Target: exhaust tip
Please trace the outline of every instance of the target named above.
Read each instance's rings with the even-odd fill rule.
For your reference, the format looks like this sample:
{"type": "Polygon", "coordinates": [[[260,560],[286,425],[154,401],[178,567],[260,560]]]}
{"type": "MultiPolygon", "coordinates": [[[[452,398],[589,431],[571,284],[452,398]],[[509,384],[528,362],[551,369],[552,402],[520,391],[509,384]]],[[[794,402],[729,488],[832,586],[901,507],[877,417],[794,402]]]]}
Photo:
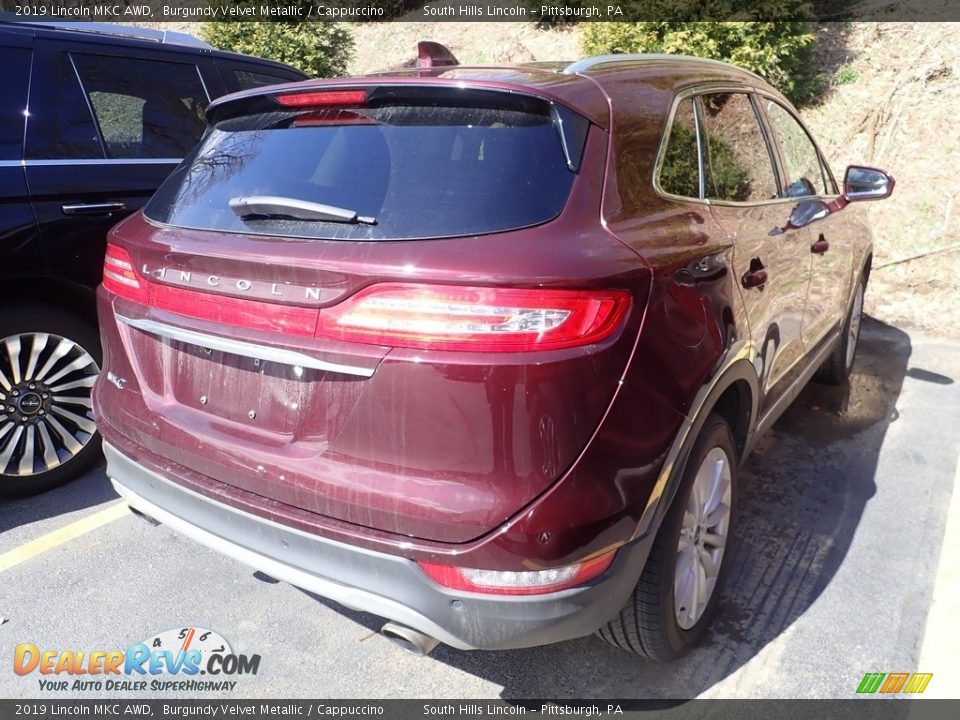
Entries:
{"type": "Polygon", "coordinates": [[[406,651],[419,656],[426,656],[438,645],[439,641],[418,631],[408,627],[394,623],[386,623],[381,630],[381,634],[406,651]]]}

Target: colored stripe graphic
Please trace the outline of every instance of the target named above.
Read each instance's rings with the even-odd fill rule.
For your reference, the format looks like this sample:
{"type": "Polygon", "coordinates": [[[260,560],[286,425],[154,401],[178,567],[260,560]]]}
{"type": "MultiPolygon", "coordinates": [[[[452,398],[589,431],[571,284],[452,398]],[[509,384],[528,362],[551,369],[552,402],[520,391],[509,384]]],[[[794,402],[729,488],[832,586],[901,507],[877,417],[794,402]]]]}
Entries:
{"type": "Polygon", "coordinates": [[[859,694],[872,694],[878,692],[884,694],[916,694],[923,693],[932,678],[933,673],[866,673],[855,691],[859,694]]]}
{"type": "Polygon", "coordinates": [[[857,689],[857,693],[871,694],[876,692],[885,676],[885,673],[867,673],[864,677],[857,689]]]}
{"type": "Polygon", "coordinates": [[[914,673],[910,680],[907,684],[903,691],[905,693],[923,693],[932,678],[933,674],[931,673],[914,673]]]}
{"type": "Polygon", "coordinates": [[[899,693],[905,684],[910,674],[911,673],[889,673],[886,679],[879,691],[880,693],[893,694],[899,693]]]}

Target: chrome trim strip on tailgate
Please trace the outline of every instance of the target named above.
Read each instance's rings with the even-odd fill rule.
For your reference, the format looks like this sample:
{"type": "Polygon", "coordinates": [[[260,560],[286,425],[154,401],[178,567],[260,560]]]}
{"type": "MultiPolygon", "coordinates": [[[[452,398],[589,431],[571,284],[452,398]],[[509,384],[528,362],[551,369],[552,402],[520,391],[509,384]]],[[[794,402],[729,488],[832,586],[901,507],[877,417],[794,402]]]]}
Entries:
{"type": "Polygon", "coordinates": [[[151,334],[199,347],[281,364],[369,378],[373,376],[375,369],[324,361],[294,350],[266,346],[189,330],[146,319],[133,319],[117,314],[115,319],[129,326],[151,334]]]}

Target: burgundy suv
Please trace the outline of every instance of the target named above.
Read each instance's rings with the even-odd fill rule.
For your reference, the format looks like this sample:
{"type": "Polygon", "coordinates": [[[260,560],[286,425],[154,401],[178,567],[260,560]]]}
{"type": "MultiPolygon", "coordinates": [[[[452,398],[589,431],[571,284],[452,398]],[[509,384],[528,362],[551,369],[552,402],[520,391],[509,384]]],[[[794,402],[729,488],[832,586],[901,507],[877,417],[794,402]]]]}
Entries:
{"type": "Polygon", "coordinates": [[[282,85],[227,96],[209,105],[206,137],[143,209],[111,231],[99,301],[105,364],[93,396],[112,481],[134,510],[273,576],[389,621],[383,632],[423,653],[439,641],[460,649],[517,649],[595,633],[622,648],[663,660],[676,657],[702,637],[716,604],[736,523],[738,468],[758,435],[771,425],[812,375],[840,383],[851,371],[871,257],[871,236],[863,213],[849,203],[889,196],[894,180],[881,171],[851,166],[842,189],[790,104],[761,78],[721,62],[674,56],[617,56],[525,66],[468,68],[422,44],[420,68],[384,74],[282,85]]]}

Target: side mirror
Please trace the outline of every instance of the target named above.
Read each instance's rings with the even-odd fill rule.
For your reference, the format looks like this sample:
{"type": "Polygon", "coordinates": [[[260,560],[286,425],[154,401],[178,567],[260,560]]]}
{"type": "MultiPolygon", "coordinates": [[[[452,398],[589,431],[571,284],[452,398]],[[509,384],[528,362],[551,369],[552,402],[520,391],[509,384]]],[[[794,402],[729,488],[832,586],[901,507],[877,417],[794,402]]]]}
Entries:
{"type": "Polygon", "coordinates": [[[884,171],[874,168],[859,166],[849,166],[846,171],[844,181],[844,196],[848,202],[867,200],[878,200],[887,198],[891,195],[895,185],[895,179],[884,171]]]}

